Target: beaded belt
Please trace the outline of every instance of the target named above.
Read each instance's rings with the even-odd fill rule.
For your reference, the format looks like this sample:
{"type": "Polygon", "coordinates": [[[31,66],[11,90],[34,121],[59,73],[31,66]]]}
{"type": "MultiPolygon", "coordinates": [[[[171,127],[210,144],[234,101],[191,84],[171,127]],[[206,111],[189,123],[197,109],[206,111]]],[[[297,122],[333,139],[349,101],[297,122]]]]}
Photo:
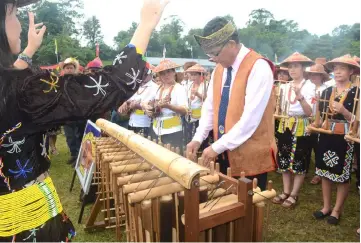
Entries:
{"type": "Polygon", "coordinates": [[[138,115],[145,115],[145,112],[142,110],[135,110],[135,114],[138,115]]]}
{"type": "Polygon", "coordinates": [[[306,128],[310,123],[310,119],[306,117],[302,116],[298,117],[296,117],[282,118],[280,121],[278,131],[279,133],[283,133],[288,129],[291,131],[292,135],[296,136],[297,137],[302,136],[306,136],[306,128]]]}
{"type": "Polygon", "coordinates": [[[34,229],[40,226],[63,211],[63,209],[50,176],[43,181],[16,192],[0,196],[0,237],[7,237],[12,236],[24,231],[34,229]]]}
{"type": "MultiPolygon", "coordinates": [[[[167,119],[159,121],[163,129],[169,129],[174,127],[181,126],[182,124],[181,118],[177,116],[174,116],[174,117],[167,119]]],[[[153,125],[153,126],[155,129],[158,125],[158,120],[154,120],[153,125]]]]}
{"type": "Polygon", "coordinates": [[[192,109],[191,114],[192,118],[197,119],[199,119],[201,116],[201,108],[197,108],[199,109],[192,109]]]}
{"type": "Polygon", "coordinates": [[[325,124],[324,122],[322,128],[324,129],[331,130],[333,134],[338,135],[344,135],[349,133],[349,124],[347,121],[339,120],[330,120],[328,124],[328,127],[325,126],[325,124]]]}

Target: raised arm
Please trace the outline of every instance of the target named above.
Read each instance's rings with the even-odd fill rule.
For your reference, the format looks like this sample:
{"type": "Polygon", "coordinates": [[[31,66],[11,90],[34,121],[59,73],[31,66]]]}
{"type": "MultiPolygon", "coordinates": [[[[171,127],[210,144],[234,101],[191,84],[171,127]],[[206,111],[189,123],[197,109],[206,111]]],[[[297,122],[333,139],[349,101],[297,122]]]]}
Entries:
{"type": "Polygon", "coordinates": [[[82,119],[101,114],[109,110],[113,107],[119,107],[122,103],[130,98],[137,90],[147,74],[148,66],[142,54],[146,49],[152,32],[158,23],[162,13],[168,1],[161,3],[161,0],[144,0],[144,4],[141,12],[141,21],[130,43],[115,58],[114,65],[110,66],[106,66],[103,70],[91,75],[67,75],[63,77],[59,77],[49,72],[43,72],[29,77],[19,84],[18,91],[18,97],[19,107],[24,113],[24,122],[30,122],[42,127],[50,127],[74,120],[82,119]]]}

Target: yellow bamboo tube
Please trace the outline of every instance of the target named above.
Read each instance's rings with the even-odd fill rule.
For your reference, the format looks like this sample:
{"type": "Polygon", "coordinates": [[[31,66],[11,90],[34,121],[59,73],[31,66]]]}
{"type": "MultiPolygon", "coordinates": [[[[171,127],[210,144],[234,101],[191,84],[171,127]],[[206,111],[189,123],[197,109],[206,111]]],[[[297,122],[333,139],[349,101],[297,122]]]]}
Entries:
{"type": "Polygon", "coordinates": [[[273,188],[272,190],[262,191],[263,192],[258,192],[258,194],[253,195],[253,204],[257,204],[257,203],[265,201],[265,200],[274,198],[276,196],[276,192],[273,188]]]}
{"type": "MultiPolygon", "coordinates": [[[[184,190],[183,186],[176,182],[177,183],[174,183],[149,189],[148,189],[134,193],[130,193],[128,196],[128,201],[130,204],[139,202],[144,200],[151,199],[157,197],[161,197],[161,196],[175,193],[180,192],[184,190]]],[[[218,175],[214,175],[214,176],[209,175],[201,178],[204,180],[200,180],[200,186],[206,186],[206,185],[215,183],[219,181],[219,177],[218,175]]]]}
{"type": "Polygon", "coordinates": [[[138,171],[147,170],[151,169],[151,165],[150,165],[147,163],[136,163],[138,164],[133,164],[120,166],[114,167],[111,168],[111,173],[126,173],[138,171]]]}
{"type": "Polygon", "coordinates": [[[127,154],[125,155],[106,156],[102,156],[102,161],[105,162],[115,162],[124,160],[133,159],[138,157],[140,157],[135,154],[127,154]]]}
{"type": "Polygon", "coordinates": [[[132,193],[155,187],[161,186],[169,184],[174,183],[174,180],[168,177],[164,177],[160,178],[153,180],[144,181],[137,183],[126,185],[123,186],[123,193],[126,194],[132,193]]]}
{"type": "Polygon", "coordinates": [[[142,213],[142,219],[143,227],[145,231],[145,241],[148,242],[152,242],[153,240],[153,235],[152,216],[152,212],[151,207],[152,209],[152,204],[151,200],[146,200],[141,203],[142,213]]]}
{"type": "Polygon", "coordinates": [[[186,188],[190,190],[193,178],[203,172],[209,172],[209,169],[203,167],[154,143],[119,126],[103,119],[99,119],[97,122],[97,126],[107,133],[121,142],[136,154],[148,161],[176,181],[186,188]]]}
{"type": "Polygon", "coordinates": [[[165,176],[165,174],[158,170],[152,170],[152,171],[140,173],[141,174],[130,175],[122,177],[118,177],[117,182],[118,186],[122,186],[128,183],[135,183],[143,181],[155,179],[161,176],[165,176]]]}
{"type": "Polygon", "coordinates": [[[109,164],[109,168],[114,167],[130,164],[142,163],[143,161],[143,159],[139,158],[134,159],[127,160],[116,162],[112,162],[109,164]]]}

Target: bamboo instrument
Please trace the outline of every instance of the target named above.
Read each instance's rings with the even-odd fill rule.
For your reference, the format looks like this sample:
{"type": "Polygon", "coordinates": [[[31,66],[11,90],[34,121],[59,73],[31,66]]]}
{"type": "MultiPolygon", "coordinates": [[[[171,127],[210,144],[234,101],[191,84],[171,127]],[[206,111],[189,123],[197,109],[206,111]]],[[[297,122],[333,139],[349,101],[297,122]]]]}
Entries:
{"type": "Polygon", "coordinates": [[[106,228],[115,228],[117,241],[122,240],[125,233],[127,241],[142,242],[167,242],[174,241],[178,242],[215,241],[258,241],[263,232],[263,201],[276,195],[274,189],[261,192],[256,180],[252,182],[246,178],[244,173],[241,173],[241,178],[237,180],[231,177],[231,168],[227,169],[227,175],[221,175],[219,163],[210,162],[210,168],[204,168],[200,159],[197,164],[173,152],[179,152],[179,148],[173,148],[169,145],[157,144],[143,137],[104,120],[98,120],[97,124],[108,137],[97,140],[97,151],[96,158],[99,202],[93,206],[91,218],[96,218],[95,209],[103,207],[100,211],[104,214],[106,228]],[[125,231],[120,227],[125,226],[125,231]],[[103,146],[107,146],[105,151],[103,146]]]}

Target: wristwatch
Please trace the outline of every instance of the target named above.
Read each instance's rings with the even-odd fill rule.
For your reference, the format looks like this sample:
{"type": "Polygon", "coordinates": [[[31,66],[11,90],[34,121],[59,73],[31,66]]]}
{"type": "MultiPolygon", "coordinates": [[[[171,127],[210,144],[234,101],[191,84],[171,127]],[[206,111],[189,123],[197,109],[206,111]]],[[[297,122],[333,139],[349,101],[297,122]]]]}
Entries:
{"type": "Polygon", "coordinates": [[[32,65],[32,58],[28,57],[26,54],[22,53],[20,55],[19,53],[18,59],[19,59],[25,62],[30,66],[32,65]]]}
{"type": "Polygon", "coordinates": [[[302,97],[298,99],[299,102],[303,101],[305,99],[303,95],[302,97]]]}

